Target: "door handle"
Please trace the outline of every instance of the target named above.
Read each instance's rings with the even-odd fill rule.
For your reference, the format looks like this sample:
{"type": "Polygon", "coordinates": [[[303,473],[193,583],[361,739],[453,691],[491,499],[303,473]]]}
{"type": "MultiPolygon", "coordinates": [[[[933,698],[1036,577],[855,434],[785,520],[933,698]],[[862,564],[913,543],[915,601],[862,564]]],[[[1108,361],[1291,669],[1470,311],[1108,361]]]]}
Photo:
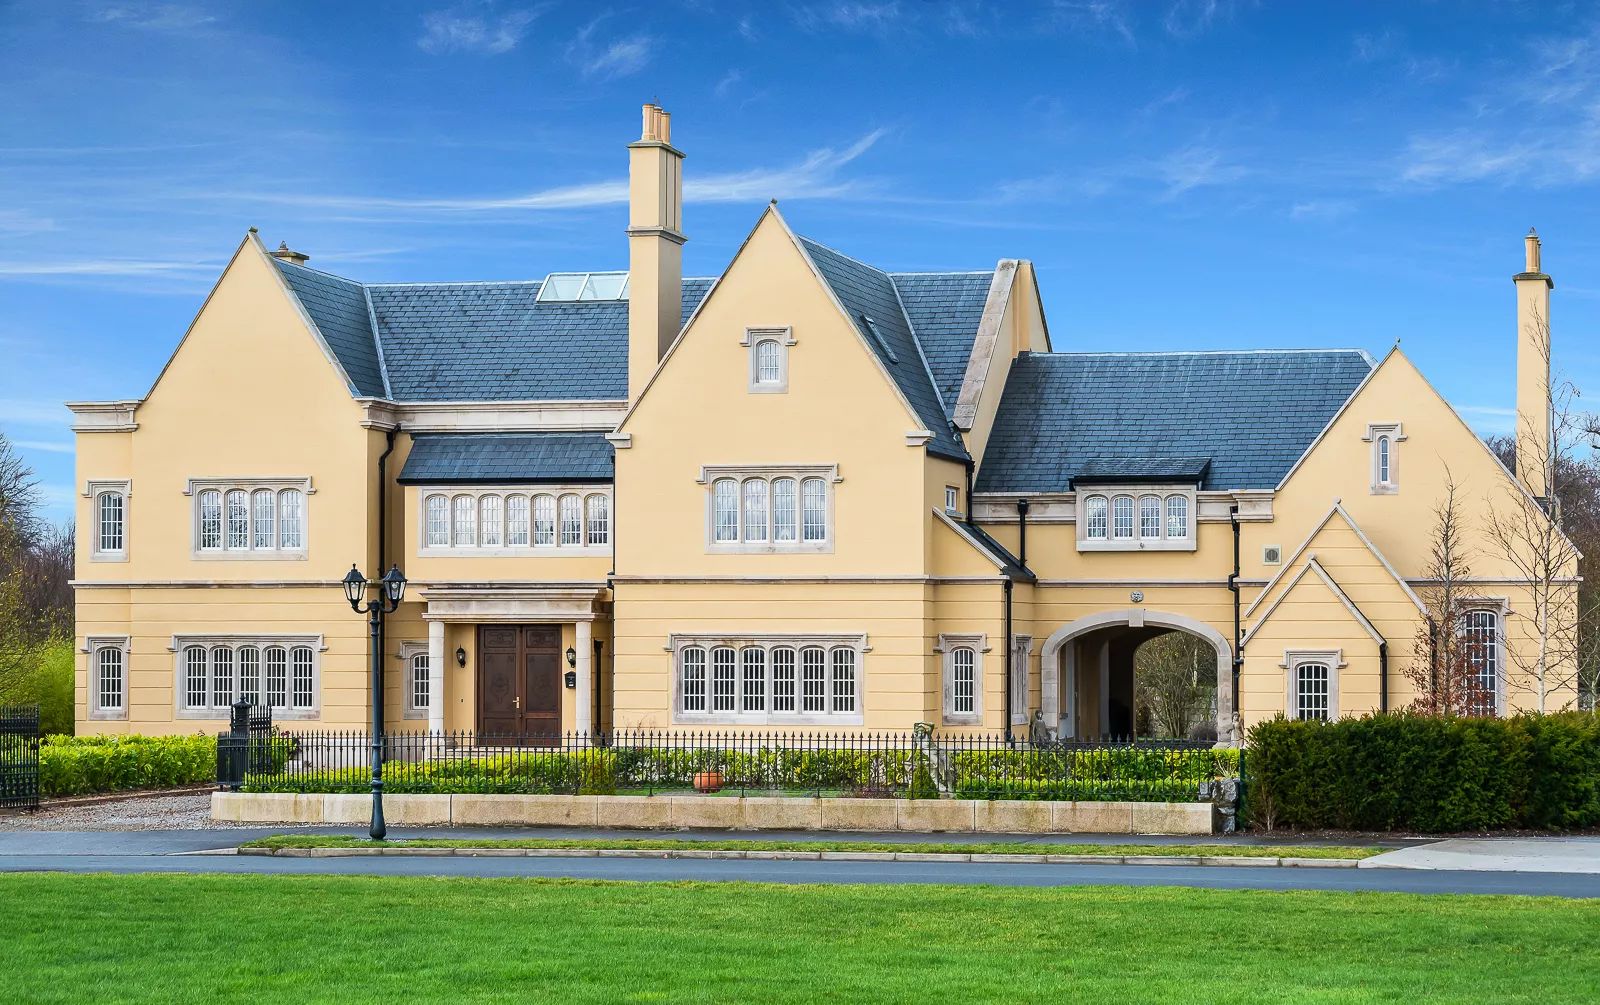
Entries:
{"type": "Polygon", "coordinates": [[[520,696],[514,696],[514,707],[520,711],[520,696]]]}

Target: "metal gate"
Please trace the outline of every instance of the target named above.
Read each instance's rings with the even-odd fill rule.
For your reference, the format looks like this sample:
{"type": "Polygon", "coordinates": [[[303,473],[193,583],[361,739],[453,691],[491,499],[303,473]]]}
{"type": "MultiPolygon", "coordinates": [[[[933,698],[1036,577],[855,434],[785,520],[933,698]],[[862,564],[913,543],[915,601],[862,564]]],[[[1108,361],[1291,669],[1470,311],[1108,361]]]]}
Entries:
{"type": "Polygon", "coordinates": [[[35,808],[39,805],[40,708],[35,706],[0,706],[0,809],[35,808]]]}

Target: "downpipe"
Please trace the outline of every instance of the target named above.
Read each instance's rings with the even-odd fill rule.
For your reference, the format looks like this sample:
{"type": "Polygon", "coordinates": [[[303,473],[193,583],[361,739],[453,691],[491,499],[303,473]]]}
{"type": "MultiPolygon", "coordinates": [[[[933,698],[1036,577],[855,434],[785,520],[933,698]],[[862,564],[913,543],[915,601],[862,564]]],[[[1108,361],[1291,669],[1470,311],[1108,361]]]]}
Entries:
{"type": "Polygon", "coordinates": [[[1238,515],[1238,505],[1230,506],[1230,521],[1233,537],[1233,567],[1227,581],[1229,590],[1232,594],[1233,612],[1233,630],[1234,652],[1231,662],[1231,708],[1232,721],[1228,729],[1235,744],[1242,741],[1238,735],[1240,722],[1239,705],[1240,681],[1243,659],[1242,610],[1239,581],[1241,573],[1241,527],[1238,515]]]}

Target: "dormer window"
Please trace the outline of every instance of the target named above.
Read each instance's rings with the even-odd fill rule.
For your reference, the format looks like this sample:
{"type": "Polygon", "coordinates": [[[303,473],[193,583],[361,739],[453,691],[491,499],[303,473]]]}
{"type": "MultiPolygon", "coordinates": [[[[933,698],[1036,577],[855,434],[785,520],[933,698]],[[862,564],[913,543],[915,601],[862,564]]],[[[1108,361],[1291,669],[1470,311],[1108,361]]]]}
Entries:
{"type": "Polygon", "coordinates": [[[1191,487],[1165,486],[1085,487],[1077,491],[1078,551],[1195,550],[1195,489],[1191,487]]]}
{"type": "Polygon", "coordinates": [[[753,393],[782,393],[787,390],[788,378],[788,349],[796,343],[789,328],[773,328],[769,329],[746,329],[741,345],[748,347],[749,358],[748,390],[753,393]]]}
{"type": "Polygon", "coordinates": [[[1372,494],[1396,494],[1398,490],[1398,444],[1405,439],[1401,423],[1369,424],[1364,439],[1371,444],[1370,477],[1370,489],[1372,494]]]}

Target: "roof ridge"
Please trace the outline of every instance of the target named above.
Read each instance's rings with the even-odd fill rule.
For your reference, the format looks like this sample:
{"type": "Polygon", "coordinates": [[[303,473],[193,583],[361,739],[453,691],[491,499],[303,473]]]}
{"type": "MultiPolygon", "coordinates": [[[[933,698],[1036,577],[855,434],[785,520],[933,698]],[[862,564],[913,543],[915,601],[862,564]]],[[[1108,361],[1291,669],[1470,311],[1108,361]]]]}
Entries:
{"type": "Polygon", "coordinates": [[[299,263],[290,261],[272,256],[275,262],[279,264],[280,268],[296,268],[357,286],[363,286],[368,285],[357,280],[299,263]]]}
{"type": "Polygon", "coordinates": [[[1269,348],[1249,349],[1121,351],[1068,351],[1034,352],[1028,354],[1035,358],[1084,357],[1094,356],[1121,357],[1203,356],[1212,355],[1273,355],[1327,353],[1342,353],[1359,355],[1371,359],[1370,353],[1363,349],[1348,347],[1325,348],[1307,347],[1276,349],[1269,348]]]}
{"type": "Polygon", "coordinates": [[[884,272],[891,277],[949,276],[958,275],[991,275],[997,270],[992,269],[962,270],[933,270],[884,272]]]}
{"type": "Polygon", "coordinates": [[[962,442],[959,432],[951,421],[952,409],[948,408],[930,364],[921,338],[918,334],[910,312],[906,308],[901,291],[891,275],[885,273],[899,309],[916,350],[942,415],[958,442],[962,442]]]}

